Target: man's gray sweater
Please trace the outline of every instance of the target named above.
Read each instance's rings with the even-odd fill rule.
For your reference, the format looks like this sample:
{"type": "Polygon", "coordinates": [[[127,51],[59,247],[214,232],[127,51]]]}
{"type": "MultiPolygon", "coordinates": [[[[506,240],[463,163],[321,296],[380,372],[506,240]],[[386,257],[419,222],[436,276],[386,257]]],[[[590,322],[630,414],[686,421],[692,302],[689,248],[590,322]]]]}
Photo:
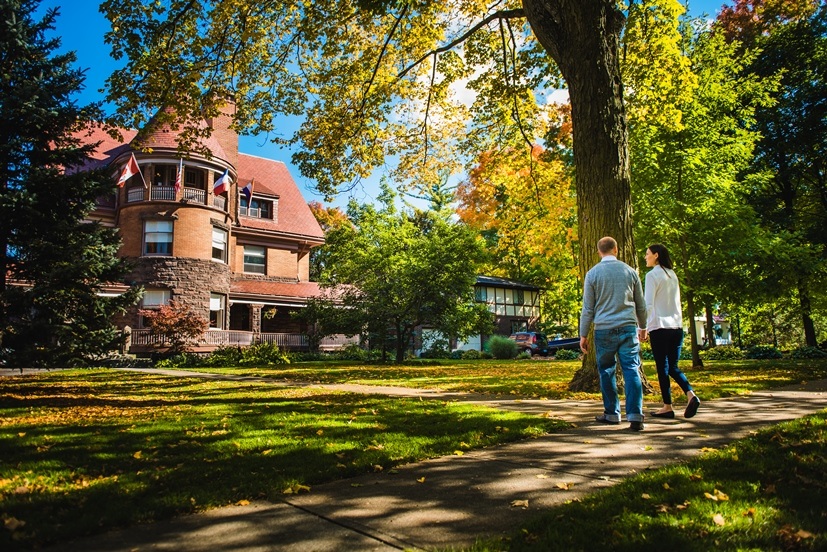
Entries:
{"type": "Polygon", "coordinates": [[[585,278],[583,304],[580,320],[580,337],[587,337],[589,328],[593,321],[595,330],[615,329],[626,326],[646,327],[646,306],[641,281],[636,271],[624,263],[615,259],[605,258],[589,270],[585,278]]]}

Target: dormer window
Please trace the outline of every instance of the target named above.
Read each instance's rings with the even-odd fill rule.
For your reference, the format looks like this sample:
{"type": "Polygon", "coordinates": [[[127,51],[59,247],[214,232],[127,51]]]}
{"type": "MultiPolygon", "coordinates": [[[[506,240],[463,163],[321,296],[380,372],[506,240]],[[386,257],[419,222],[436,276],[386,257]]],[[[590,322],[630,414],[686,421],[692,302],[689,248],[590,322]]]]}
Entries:
{"type": "Polygon", "coordinates": [[[271,199],[262,198],[254,196],[248,201],[245,195],[240,195],[240,215],[249,217],[273,220],[275,211],[275,201],[271,199]]]}

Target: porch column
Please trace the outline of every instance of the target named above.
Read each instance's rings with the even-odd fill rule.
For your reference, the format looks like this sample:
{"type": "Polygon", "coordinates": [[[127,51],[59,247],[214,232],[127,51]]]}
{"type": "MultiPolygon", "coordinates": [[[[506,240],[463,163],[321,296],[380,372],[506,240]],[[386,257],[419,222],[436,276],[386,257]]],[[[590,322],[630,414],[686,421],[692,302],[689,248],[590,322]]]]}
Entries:
{"type": "Polygon", "coordinates": [[[261,333],[261,325],[263,304],[250,304],[250,313],[251,331],[256,334],[261,333]]]}

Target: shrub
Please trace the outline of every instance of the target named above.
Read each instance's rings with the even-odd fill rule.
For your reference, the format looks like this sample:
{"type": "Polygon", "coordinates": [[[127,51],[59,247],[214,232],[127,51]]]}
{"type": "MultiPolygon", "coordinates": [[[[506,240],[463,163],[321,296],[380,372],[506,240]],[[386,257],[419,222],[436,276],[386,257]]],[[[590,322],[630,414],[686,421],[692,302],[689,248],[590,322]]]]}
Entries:
{"type": "Polygon", "coordinates": [[[490,337],[485,344],[485,350],[489,352],[496,359],[500,360],[513,359],[517,354],[517,347],[516,342],[506,337],[494,335],[490,337]]]}
{"type": "Polygon", "coordinates": [[[370,352],[357,344],[351,343],[334,354],[338,360],[345,360],[363,362],[370,360],[371,356],[370,352]]]}
{"type": "Polygon", "coordinates": [[[577,351],[568,349],[560,349],[555,352],[554,358],[557,360],[576,360],[580,358],[580,354],[577,351]]]}
{"type": "Polygon", "coordinates": [[[516,357],[516,359],[521,360],[529,360],[533,357],[532,356],[530,352],[526,350],[524,350],[519,353],[516,357]]]}
{"type": "Polygon", "coordinates": [[[724,345],[701,351],[700,355],[703,360],[738,360],[744,358],[744,352],[738,347],[731,345],[724,345]]]}
{"type": "Polygon", "coordinates": [[[262,343],[242,349],[242,355],[238,364],[241,366],[269,366],[287,364],[290,362],[289,356],[276,345],[268,343],[262,343]]]}
{"type": "Polygon", "coordinates": [[[480,358],[486,360],[490,360],[494,358],[492,354],[490,352],[486,351],[481,351],[480,356],[480,358]]]}
{"type": "Polygon", "coordinates": [[[242,352],[239,346],[222,346],[215,350],[203,361],[203,365],[215,367],[229,367],[238,366],[242,357],[242,352]]]}
{"type": "Polygon", "coordinates": [[[154,364],[154,368],[181,368],[196,367],[203,364],[203,359],[198,355],[190,353],[182,353],[158,359],[154,364]]]}
{"type": "Polygon", "coordinates": [[[789,353],[789,357],[793,359],[816,359],[827,358],[827,352],[819,348],[810,346],[803,346],[793,350],[789,353]]]}
{"type": "Polygon", "coordinates": [[[168,304],[164,305],[157,309],[139,310],[139,314],[144,317],[144,322],[153,334],[161,338],[161,342],[157,347],[168,347],[167,354],[173,356],[186,351],[193,344],[206,332],[209,326],[209,321],[193,312],[191,308],[186,304],[170,300],[168,304]]]}
{"type": "Polygon", "coordinates": [[[462,359],[467,360],[476,360],[481,358],[480,351],[475,349],[471,349],[462,352],[462,359]]]}
{"type": "Polygon", "coordinates": [[[450,359],[454,360],[458,360],[463,358],[465,351],[464,351],[460,349],[456,349],[452,351],[450,355],[450,359]]]}
{"type": "Polygon", "coordinates": [[[428,349],[424,350],[420,353],[420,358],[429,359],[445,359],[450,357],[450,353],[446,347],[439,343],[433,343],[428,349]]]}
{"type": "Polygon", "coordinates": [[[776,348],[772,346],[759,345],[748,348],[745,354],[745,358],[750,359],[779,359],[783,357],[782,353],[776,348]]]}

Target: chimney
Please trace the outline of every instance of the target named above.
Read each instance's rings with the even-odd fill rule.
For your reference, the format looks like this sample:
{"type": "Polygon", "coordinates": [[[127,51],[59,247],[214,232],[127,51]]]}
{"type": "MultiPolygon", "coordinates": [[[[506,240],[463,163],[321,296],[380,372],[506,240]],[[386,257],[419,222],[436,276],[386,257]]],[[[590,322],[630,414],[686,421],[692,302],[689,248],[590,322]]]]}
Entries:
{"type": "Polygon", "coordinates": [[[219,113],[216,117],[208,119],[206,122],[213,131],[213,135],[223,149],[233,167],[238,168],[238,134],[231,127],[236,110],[235,102],[229,99],[219,106],[219,113]]]}

